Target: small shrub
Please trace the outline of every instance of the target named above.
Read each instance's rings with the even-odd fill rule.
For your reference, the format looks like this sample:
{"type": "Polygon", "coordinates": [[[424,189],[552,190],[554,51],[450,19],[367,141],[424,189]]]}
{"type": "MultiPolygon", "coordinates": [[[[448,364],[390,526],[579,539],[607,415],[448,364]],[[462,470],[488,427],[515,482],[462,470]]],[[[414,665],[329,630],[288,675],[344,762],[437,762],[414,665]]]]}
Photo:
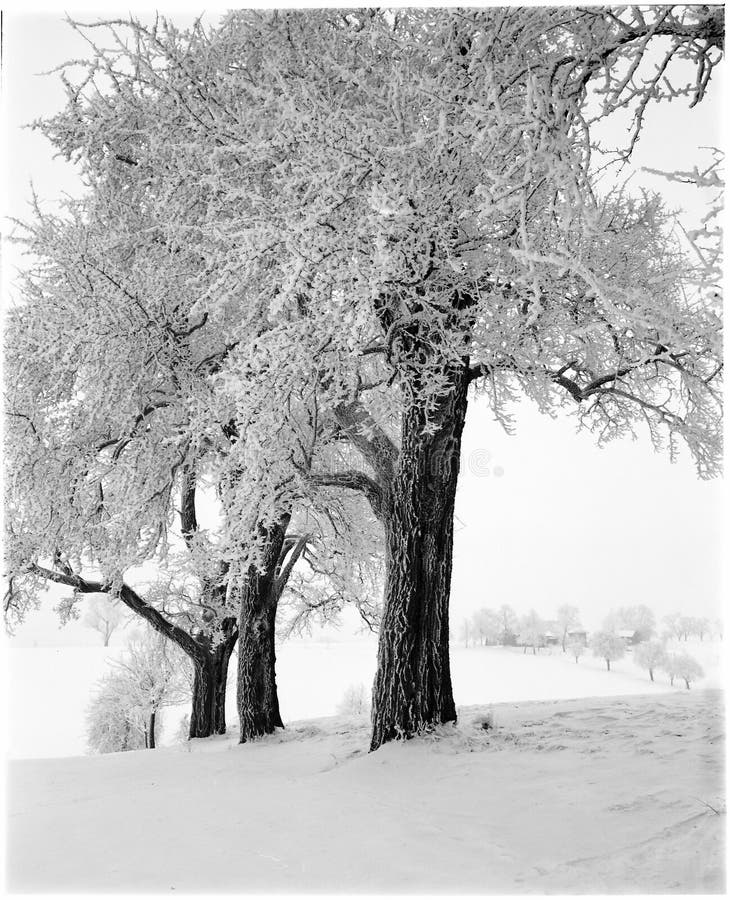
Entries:
{"type": "Polygon", "coordinates": [[[176,743],[185,743],[189,740],[190,724],[190,715],[186,713],[180,721],[176,735],[176,743]]]}

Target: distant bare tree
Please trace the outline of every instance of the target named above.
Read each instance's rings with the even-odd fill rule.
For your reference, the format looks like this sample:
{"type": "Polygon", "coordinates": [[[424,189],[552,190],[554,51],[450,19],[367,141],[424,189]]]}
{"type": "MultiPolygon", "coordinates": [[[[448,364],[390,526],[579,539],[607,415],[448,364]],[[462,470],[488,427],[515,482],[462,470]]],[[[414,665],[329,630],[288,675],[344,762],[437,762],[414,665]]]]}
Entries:
{"type": "Polygon", "coordinates": [[[579,610],[575,605],[565,604],[559,607],[557,611],[557,623],[562,633],[562,649],[565,654],[569,629],[577,627],[581,625],[579,610]]]}
{"type": "Polygon", "coordinates": [[[86,612],[83,618],[83,623],[101,634],[104,646],[108,646],[111,635],[124,622],[125,616],[121,604],[110,599],[109,595],[102,593],[88,595],[86,612]]]}

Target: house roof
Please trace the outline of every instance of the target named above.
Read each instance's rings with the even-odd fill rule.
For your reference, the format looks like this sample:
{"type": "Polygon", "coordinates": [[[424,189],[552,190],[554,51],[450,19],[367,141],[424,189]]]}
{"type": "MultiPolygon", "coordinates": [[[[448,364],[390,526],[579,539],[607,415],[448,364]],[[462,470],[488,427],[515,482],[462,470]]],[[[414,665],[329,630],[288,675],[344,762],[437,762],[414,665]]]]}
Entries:
{"type": "Polygon", "coordinates": [[[617,632],[620,637],[626,638],[630,638],[634,637],[636,633],[636,629],[621,629],[617,632]]]}

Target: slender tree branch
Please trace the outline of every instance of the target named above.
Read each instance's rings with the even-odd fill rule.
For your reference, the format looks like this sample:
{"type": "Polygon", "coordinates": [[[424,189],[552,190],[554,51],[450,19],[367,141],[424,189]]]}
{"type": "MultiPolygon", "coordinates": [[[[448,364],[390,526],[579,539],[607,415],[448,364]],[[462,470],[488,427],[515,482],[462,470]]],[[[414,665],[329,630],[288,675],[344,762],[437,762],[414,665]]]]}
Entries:
{"type": "Polygon", "coordinates": [[[291,549],[285,564],[281,567],[276,577],[276,581],[275,585],[276,595],[280,596],[286,586],[291,573],[294,567],[304,551],[309,540],[309,535],[304,534],[300,537],[291,549]]]}

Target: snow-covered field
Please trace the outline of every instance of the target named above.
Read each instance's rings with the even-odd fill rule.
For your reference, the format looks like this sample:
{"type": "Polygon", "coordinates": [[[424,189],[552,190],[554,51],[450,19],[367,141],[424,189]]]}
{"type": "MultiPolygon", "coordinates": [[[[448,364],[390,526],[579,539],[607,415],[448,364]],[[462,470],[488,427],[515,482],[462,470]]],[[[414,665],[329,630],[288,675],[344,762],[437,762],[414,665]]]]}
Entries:
{"type": "MultiPolygon", "coordinates": [[[[85,712],[94,683],[107,668],[107,658],[118,656],[124,648],[119,645],[107,649],[98,646],[68,647],[11,648],[8,652],[9,756],[16,758],[47,757],[78,755],[86,753],[85,712]]],[[[487,647],[467,648],[454,644],[451,651],[453,684],[457,705],[512,701],[611,696],[685,689],[681,686],[671,690],[666,675],[657,672],[655,684],[633,662],[630,654],[613,664],[609,674],[603,661],[587,655],[577,664],[558,649],[535,656],[515,648],[487,647]]],[[[374,637],[349,640],[293,640],[283,643],[277,651],[278,684],[282,711],[285,721],[334,715],[348,685],[364,685],[369,693],[375,671],[376,643],[374,637]]],[[[697,641],[674,646],[669,649],[687,649],[702,665],[706,674],[696,688],[721,688],[721,642],[697,641]]],[[[161,743],[170,743],[185,708],[169,712],[161,743]]],[[[235,723],[235,658],[231,665],[227,709],[228,722],[235,723]]]]}
{"type": "MultiPolygon", "coordinates": [[[[237,745],[235,734],[164,749],[83,758],[14,760],[9,769],[8,887],[12,891],[82,891],[391,892],[499,893],[718,892],[724,891],[723,693],[714,690],[662,691],[658,685],[653,694],[560,701],[507,703],[493,706],[494,729],[483,729],[487,706],[462,708],[458,727],[444,727],[440,733],[367,753],[368,722],[337,717],[293,724],[283,733],[250,745],[237,745]]],[[[629,674],[605,675],[618,690],[625,688],[629,674]]]]}

